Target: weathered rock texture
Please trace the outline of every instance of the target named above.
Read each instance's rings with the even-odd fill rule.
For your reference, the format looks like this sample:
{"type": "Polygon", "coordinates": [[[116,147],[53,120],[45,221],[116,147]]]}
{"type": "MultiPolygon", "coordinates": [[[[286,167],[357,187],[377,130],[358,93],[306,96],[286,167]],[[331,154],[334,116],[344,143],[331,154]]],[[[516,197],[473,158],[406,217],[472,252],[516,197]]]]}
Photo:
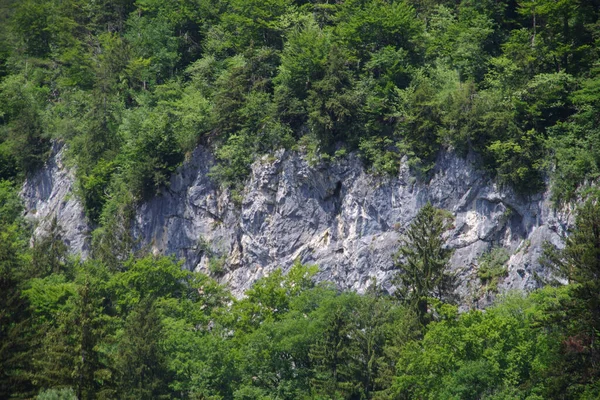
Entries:
{"type": "Polygon", "coordinates": [[[280,151],[273,160],[265,158],[253,165],[252,174],[245,187],[241,207],[233,204],[229,193],[218,189],[206,175],[213,161],[208,151],[199,148],[173,178],[169,189],[139,209],[135,223],[135,235],[156,253],[173,254],[184,259],[188,268],[206,271],[211,269],[238,294],[248,288],[252,282],[276,268],[288,269],[296,259],[320,266],[319,279],[333,281],[341,287],[362,291],[375,279],[392,291],[390,279],[395,273],[392,258],[401,235],[421,207],[428,201],[455,214],[454,228],[448,235],[448,245],[455,249],[451,262],[460,277],[459,293],[465,305],[483,294],[477,274],[478,261],[481,255],[495,246],[505,247],[511,256],[507,264],[508,275],[499,286],[500,292],[512,289],[529,290],[538,286],[536,277],[549,275],[537,263],[544,240],[560,244],[569,222],[569,214],[554,212],[546,196],[521,197],[507,189],[499,189],[484,173],[477,170],[471,161],[446,153],[439,157],[432,180],[420,184],[405,166],[395,178],[377,178],[367,173],[358,159],[352,156],[337,163],[312,167],[297,153],[280,151]]]}
{"type": "Polygon", "coordinates": [[[64,147],[59,143],[55,142],[52,147],[50,156],[43,168],[27,179],[22,188],[20,194],[24,201],[26,212],[25,217],[35,225],[34,237],[39,237],[47,231],[54,217],[56,217],[62,237],[71,252],[77,254],[87,255],[89,248],[89,234],[90,230],[85,217],[83,206],[73,192],[74,180],[74,175],[63,163],[64,147]]]}
{"type": "MultiPolygon", "coordinates": [[[[539,286],[537,278],[549,276],[537,263],[544,240],[560,245],[569,223],[570,213],[553,211],[547,195],[523,197],[508,189],[501,189],[483,173],[475,168],[472,159],[462,159],[451,153],[441,154],[430,182],[419,182],[406,166],[401,168],[396,178],[379,178],[366,172],[359,159],[353,156],[329,165],[310,166],[299,153],[283,151],[255,163],[242,195],[241,204],[234,202],[230,193],[217,187],[207,175],[214,159],[206,149],[198,148],[172,178],[170,186],[155,198],[139,207],[132,232],[142,246],[157,254],[172,254],[184,260],[187,268],[210,272],[239,295],[257,279],[278,267],[287,270],[295,260],[319,265],[318,279],[332,281],[341,287],[362,291],[375,279],[389,290],[394,291],[389,279],[395,274],[392,258],[402,233],[426,201],[450,211],[455,217],[454,228],[448,234],[448,245],[455,249],[451,262],[460,282],[458,292],[465,306],[485,306],[489,299],[476,273],[481,255],[495,247],[503,247],[512,255],[506,265],[508,274],[499,284],[499,292],[511,289],[530,290],[539,286]]],[[[45,216],[55,213],[68,233],[66,236],[75,250],[87,248],[81,235],[86,229],[79,204],[72,198],[64,200],[72,185],[72,175],[60,169],[60,153],[32,180],[28,181],[23,191],[29,210],[45,216]]]]}

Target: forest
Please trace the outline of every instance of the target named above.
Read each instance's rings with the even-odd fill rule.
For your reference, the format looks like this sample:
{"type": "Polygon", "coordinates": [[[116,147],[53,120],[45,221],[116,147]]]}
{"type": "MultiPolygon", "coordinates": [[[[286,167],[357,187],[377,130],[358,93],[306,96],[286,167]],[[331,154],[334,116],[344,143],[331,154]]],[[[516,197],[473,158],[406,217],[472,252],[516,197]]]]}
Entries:
{"type": "Polygon", "coordinates": [[[487,309],[462,312],[442,293],[450,250],[443,248],[444,214],[428,204],[419,213],[399,248],[398,277],[405,288],[390,296],[373,284],[365,294],[339,290],[326,282],[315,283],[312,278],[319,268],[296,263],[285,276],[280,269],[258,281],[238,300],[209,276],[181,269],[181,264],[169,257],[131,257],[119,264],[68,256],[57,224],[30,248],[18,198],[5,184],[0,192],[2,208],[0,215],[0,398],[55,400],[94,399],[399,399],[597,399],[600,395],[600,350],[597,343],[600,321],[600,198],[593,196],[580,207],[575,225],[562,250],[548,247],[544,259],[546,266],[570,281],[568,285],[552,284],[531,293],[510,293],[498,297],[495,305],[487,309]]]}
{"type": "MultiPolygon", "coordinates": [[[[598,336],[600,325],[600,211],[595,186],[600,169],[600,0],[0,0],[0,398],[81,399],[105,398],[276,399],[493,399],[600,398],[598,336]],[[548,189],[557,207],[575,201],[580,205],[574,229],[563,250],[548,248],[544,261],[571,284],[548,286],[530,294],[507,294],[488,310],[460,313],[446,297],[434,295],[441,282],[394,296],[381,293],[376,284],[362,296],[311,280],[318,266],[297,265],[286,275],[277,272],[256,283],[243,299],[236,299],[209,276],[182,270],[176,259],[154,257],[135,251],[129,228],[134,207],[167,186],[171,175],[199,144],[211,148],[217,160],[210,176],[239,200],[253,160],[282,148],[300,152],[312,163],[326,165],[356,152],[373,174],[395,175],[403,158],[425,182],[441,151],[476,156],[479,166],[499,183],[527,196],[548,189]],[[55,142],[66,144],[66,163],[76,171],[76,192],[94,229],[91,256],[84,260],[68,254],[58,223],[30,245],[32,228],[23,218],[18,191],[25,178],[44,164],[55,142]]],[[[410,241],[399,245],[400,258],[419,257],[410,241]]],[[[432,269],[444,268],[444,252],[430,244],[436,256],[432,269]]],[[[398,281],[409,288],[416,283],[407,276],[398,281]]]]}

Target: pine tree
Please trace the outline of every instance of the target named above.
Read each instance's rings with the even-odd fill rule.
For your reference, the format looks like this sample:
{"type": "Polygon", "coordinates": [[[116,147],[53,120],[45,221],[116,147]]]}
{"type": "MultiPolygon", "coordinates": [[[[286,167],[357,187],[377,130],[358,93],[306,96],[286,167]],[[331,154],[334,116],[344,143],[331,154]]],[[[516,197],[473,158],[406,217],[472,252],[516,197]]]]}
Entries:
{"type": "Polygon", "coordinates": [[[452,290],[452,277],[448,270],[448,264],[452,251],[444,246],[443,233],[449,229],[449,215],[428,203],[421,208],[400,242],[400,247],[395,256],[395,265],[399,270],[395,280],[399,287],[396,293],[400,299],[415,309],[424,326],[429,322],[428,309],[430,296],[441,299],[452,290]]]}

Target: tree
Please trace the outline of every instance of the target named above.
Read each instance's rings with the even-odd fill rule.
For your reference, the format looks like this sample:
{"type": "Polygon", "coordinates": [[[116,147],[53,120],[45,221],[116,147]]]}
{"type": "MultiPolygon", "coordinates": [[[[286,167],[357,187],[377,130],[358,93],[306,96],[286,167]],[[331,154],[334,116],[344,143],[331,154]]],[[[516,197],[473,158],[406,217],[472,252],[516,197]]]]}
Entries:
{"type": "Polygon", "coordinates": [[[399,250],[395,255],[395,266],[400,270],[396,278],[396,282],[400,287],[397,292],[399,298],[414,308],[424,326],[429,322],[428,313],[429,297],[433,296],[439,299],[448,294],[452,287],[452,276],[448,272],[448,262],[453,250],[445,248],[443,235],[449,228],[450,215],[443,211],[434,207],[429,202],[420,209],[401,241],[399,250]]]}
{"type": "Polygon", "coordinates": [[[548,69],[552,68],[556,71],[572,72],[588,65],[591,59],[591,47],[589,42],[590,26],[589,22],[597,20],[598,6],[593,2],[566,0],[526,0],[519,3],[518,13],[525,17],[530,18],[532,28],[531,37],[531,48],[540,47],[544,50],[544,57],[548,69]]]}
{"type": "Polygon", "coordinates": [[[570,235],[565,242],[565,247],[561,250],[554,248],[547,248],[544,255],[543,263],[547,266],[553,267],[562,275],[568,279],[571,297],[570,301],[563,302],[559,307],[566,311],[568,316],[568,324],[562,323],[565,333],[563,344],[563,364],[560,370],[570,374],[572,379],[571,384],[575,383],[584,384],[595,381],[600,375],[600,353],[598,341],[600,333],[600,195],[596,194],[592,196],[579,208],[573,228],[570,235]]]}
{"type": "Polygon", "coordinates": [[[32,78],[24,74],[15,74],[4,78],[0,85],[0,158],[2,166],[0,167],[1,179],[21,178],[24,173],[31,172],[42,165],[48,153],[49,147],[49,141],[44,132],[44,125],[42,119],[43,104],[48,93],[48,88],[43,86],[39,80],[38,72],[42,75],[41,71],[31,72],[32,78]]]}
{"type": "Polygon", "coordinates": [[[600,297],[597,292],[600,287],[600,200],[599,196],[594,196],[585,202],[578,211],[574,227],[566,241],[564,249],[556,252],[550,259],[552,263],[576,288],[579,297],[589,303],[588,307],[593,316],[596,323],[600,323],[600,297]]]}
{"type": "Polygon", "coordinates": [[[310,386],[318,393],[333,398],[354,398],[359,396],[360,390],[356,381],[360,374],[359,365],[353,361],[359,356],[358,342],[352,338],[356,336],[356,327],[355,323],[357,319],[356,310],[359,300],[358,294],[350,293],[343,293],[324,302],[324,306],[320,307],[316,316],[321,324],[321,337],[310,347],[310,359],[314,365],[315,373],[310,386]]]}
{"type": "Polygon", "coordinates": [[[245,293],[246,297],[233,305],[231,317],[235,320],[236,330],[249,332],[259,327],[263,322],[280,320],[285,313],[289,311],[291,301],[303,292],[313,286],[312,278],[318,270],[315,266],[304,266],[298,260],[285,276],[280,268],[259,280],[245,293]]]}
{"type": "Polygon", "coordinates": [[[228,44],[235,50],[240,51],[252,46],[266,46],[270,47],[281,48],[283,42],[281,34],[281,29],[277,20],[283,14],[292,2],[288,0],[268,0],[264,1],[250,0],[233,0],[228,2],[229,8],[221,17],[222,25],[230,35],[228,44]]]}
{"type": "Polygon", "coordinates": [[[109,388],[111,374],[103,357],[103,343],[114,324],[108,308],[107,293],[108,268],[94,261],[87,261],[82,264],[73,266],[68,273],[54,273],[42,278],[30,279],[23,293],[30,306],[32,317],[32,328],[43,333],[40,338],[33,357],[35,383],[45,388],[72,387],[79,399],[92,399],[104,395],[109,388]]]}
{"type": "Polygon", "coordinates": [[[395,302],[393,298],[385,295],[373,284],[365,294],[359,297],[356,313],[354,330],[352,334],[357,351],[357,356],[352,362],[356,365],[359,372],[355,379],[360,387],[361,396],[365,398],[382,398],[391,384],[399,356],[408,341],[417,337],[420,331],[419,323],[413,311],[395,302]]]}
{"type": "Polygon", "coordinates": [[[464,8],[458,13],[445,6],[438,6],[431,18],[427,40],[426,54],[429,58],[458,71],[462,79],[470,79],[481,80],[484,74],[489,54],[487,50],[490,46],[494,32],[493,22],[486,16],[472,9],[464,8]]]}
{"type": "Polygon", "coordinates": [[[32,251],[32,259],[31,272],[32,276],[46,276],[53,273],[57,274],[64,271],[66,264],[66,259],[68,251],[68,247],[63,241],[64,232],[62,228],[59,224],[56,215],[51,220],[47,231],[44,236],[34,238],[34,245],[32,251]]]}
{"type": "Polygon", "coordinates": [[[168,370],[166,355],[162,345],[164,338],[163,325],[155,305],[153,298],[147,297],[140,302],[127,318],[124,329],[119,340],[117,359],[115,361],[116,370],[120,373],[119,386],[119,398],[128,399],[156,399],[169,398],[168,384],[170,383],[170,374],[168,370]]]}
{"type": "Polygon", "coordinates": [[[7,181],[0,180],[0,335],[0,398],[21,398],[30,397],[34,394],[35,386],[31,379],[31,352],[39,335],[35,329],[32,319],[29,302],[22,294],[22,284],[28,277],[24,268],[28,262],[27,243],[28,233],[22,213],[22,206],[16,187],[7,181]]]}
{"type": "Polygon", "coordinates": [[[545,387],[544,375],[549,367],[555,362],[559,341],[553,328],[540,329],[539,321],[548,317],[546,307],[560,297],[562,289],[546,288],[526,297],[521,294],[507,295],[498,303],[485,311],[475,310],[460,314],[454,306],[443,307],[444,316],[440,321],[432,322],[421,340],[410,342],[403,347],[397,362],[397,378],[392,385],[392,398],[469,399],[517,399],[566,398],[545,387]]]}
{"type": "Polygon", "coordinates": [[[27,299],[23,297],[21,288],[22,280],[19,273],[26,261],[23,256],[24,248],[24,241],[20,239],[18,229],[13,225],[5,225],[0,222],[0,294],[0,346],[0,398],[27,397],[31,396],[35,387],[31,379],[31,351],[38,337],[38,333],[32,323],[30,308],[27,299]]]}

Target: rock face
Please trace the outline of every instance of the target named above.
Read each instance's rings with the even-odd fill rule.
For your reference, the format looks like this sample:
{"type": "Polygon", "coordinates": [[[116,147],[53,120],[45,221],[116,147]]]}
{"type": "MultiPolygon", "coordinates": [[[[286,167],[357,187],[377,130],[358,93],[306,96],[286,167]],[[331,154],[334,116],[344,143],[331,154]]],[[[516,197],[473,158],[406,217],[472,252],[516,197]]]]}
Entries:
{"type": "Polygon", "coordinates": [[[511,258],[506,262],[507,275],[498,286],[499,292],[513,289],[530,290],[540,285],[535,278],[549,275],[537,263],[544,240],[560,245],[568,227],[570,214],[554,212],[546,195],[522,197],[507,189],[500,189],[482,172],[476,169],[472,160],[447,153],[440,155],[431,181],[422,184],[403,166],[396,178],[378,178],[367,173],[359,159],[353,156],[334,164],[311,167],[298,153],[279,151],[273,159],[264,158],[253,165],[251,176],[242,195],[241,205],[234,205],[230,193],[218,189],[206,175],[214,160],[206,150],[199,148],[172,179],[170,188],[140,208],[135,219],[134,235],[155,253],[172,254],[184,259],[186,267],[216,274],[239,295],[257,279],[278,267],[287,270],[295,260],[319,265],[318,279],[332,281],[341,287],[364,291],[374,279],[393,292],[390,279],[395,273],[392,258],[402,233],[426,201],[450,211],[455,217],[454,229],[448,233],[448,245],[455,250],[451,263],[459,278],[460,286],[458,292],[465,306],[485,306],[486,299],[476,272],[480,256],[495,247],[504,247],[511,258]]]}
{"type": "Polygon", "coordinates": [[[87,223],[82,205],[73,192],[74,175],[63,163],[64,147],[60,144],[55,142],[52,147],[50,156],[43,168],[26,180],[21,190],[20,195],[24,201],[26,212],[25,217],[34,224],[34,237],[39,237],[47,231],[54,217],[56,217],[63,240],[73,254],[81,254],[85,257],[89,250],[89,238],[90,228],[87,223]]]}
{"type": "MultiPolygon", "coordinates": [[[[506,264],[507,275],[501,278],[498,290],[531,290],[539,285],[536,278],[550,275],[538,263],[544,240],[560,245],[572,218],[568,211],[558,212],[553,210],[546,194],[524,197],[499,187],[482,172],[475,169],[473,160],[460,158],[451,153],[440,154],[431,181],[420,183],[405,165],[395,178],[380,178],[367,173],[357,157],[351,156],[333,164],[312,166],[298,153],[283,151],[255,162],[240,199],[216,186],[207,175],[214,161],[207,149],[198,148],[172,178],[170,186],[155,198],[139,207],[133,226],[133,233],[141,245],[156,254],[172,254],[183,260],[185,267],[210,273],[240,296],[257,279],[280,267],[286,272],[297,258],[300,262],[319,265],[318,279],[332,281],[342,288],[364,291],[374,279],[390,291],[395,290],[389,280],[396,273],[391,256],[396,252],[399,239],[420,208],[429,201],[435,206],[448,210],[455,216],[454,227],[447,235],[448,245],[455,250],[451,262],[460,283],[458,293],[465,307],[484,307],[490,299],[477,274],[480,256],[496,247],[503,247],[510,256],[506,264]]],[[[74,251],[85,251],[87,247],[84,233],[88,231],[79,204],[72,196],[65,200],[72,186],[72,175],[61,168],[59,150],[55,158],[35,177],[27,182],[22,193],[31,215],[35,209],[40,216],[57,215],[74,251]]]]}

